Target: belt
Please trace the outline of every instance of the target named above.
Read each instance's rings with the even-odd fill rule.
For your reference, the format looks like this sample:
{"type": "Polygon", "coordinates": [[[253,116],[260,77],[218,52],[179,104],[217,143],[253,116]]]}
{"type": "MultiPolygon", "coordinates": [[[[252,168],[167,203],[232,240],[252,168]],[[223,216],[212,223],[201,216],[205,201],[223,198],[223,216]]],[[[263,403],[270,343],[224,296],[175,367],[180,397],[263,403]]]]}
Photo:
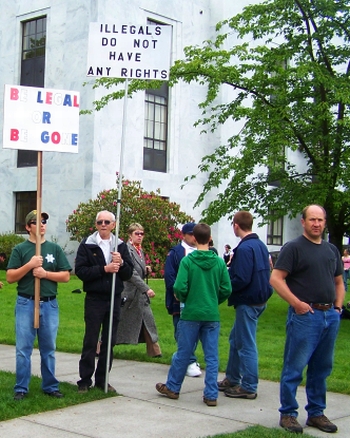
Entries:
{"type": "Polygon", "coordinates": [[[314,308],[313,309],[325,311],[329,310],[333,307],[333,303],[309,303],[310,307],[314,308]]]}
{"type": "MultiPolygon", "coordinates": [[[[57,296],[51,296],[47,297],[40,297],[40,302],[46,302],[51,301],[57,298],[55,297],[57,296]]],[[[32,295],[30,295],[22,293],[18,293],[18,296],[32,300],[33,300],[36,298],[32,295]]]]}

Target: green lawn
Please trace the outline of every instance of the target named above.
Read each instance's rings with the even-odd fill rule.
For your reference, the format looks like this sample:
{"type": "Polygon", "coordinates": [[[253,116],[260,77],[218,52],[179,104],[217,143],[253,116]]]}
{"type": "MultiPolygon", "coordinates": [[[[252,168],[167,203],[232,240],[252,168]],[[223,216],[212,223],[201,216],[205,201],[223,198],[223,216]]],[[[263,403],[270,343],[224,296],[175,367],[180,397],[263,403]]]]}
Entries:
{"type": "MultiPolygon", "coordinates": [[[[282,364],[285,335],[285,322],[287,310],[287,304],[275,293],[269,301],[267,309],[260,319],[258,329],[259,366],[261,378],[274,381],[279,381],[282,364]]],[[[83,283],[73,275],[69,283],[59,285],[60,325],[57,343],[57,350],[67,352],[80,353],[84,329],[83,314],[84,294],[71,293],[73,289],[81,289],[83,283]]],[[[172,317],[167,314],[164,303],[164,280],[150,280],[150,287],[155,290],[156,296],[151,302],[159,333],[159,342],[161,346],[163,357],[155,361],[169,364],[176,345],[173,336],[172,317]]],[[[350,320],[342,320],[336,347],[334,371],[328,380],[328,390],[350,395],[350,382],[348,378],[350,374],[350,354],[348,346],[350,326],[350,320]]],[[[4,287],[0,292],[0,314],[1,322],[0,343],[15,344],[14,329],[14,306],[16,294],[16,286],[5,283],[4,287]]],[[[235,315],[235,310],[224,303],[220,306],[221,312],[221,332],[219,341],[220,369],[224,371],[226,365],[228,350],[228,338],[235,315]]],[[[135,346],[121,345],[114,348],[114,356],[123,359],[143,361],[151,361],[155,359],[148,358],[145,351],[145,344],[135,346]]],[[[199,361],[204,367],[204,360],[200,344],[197,351],[199,361]]],[[[5,272],[0,270],[0,281],[5,279],[5,272]]],[[[345,301],[350,301],[350,292],[348,294],[345,301]]]]}
{"type": "MultiPolygon", "coordinates": [[[[287,310],[287,304],[274,294],[269,301],[267,309],[260,319],[258,331],[259,365],[260,378],[275,381],[279,380],[282,364],[285,335],[285,322],[287,310]]],[[[84,329],[83,314],[84,293],[78,294],[71,291],[82,287],[81,281],[73,276],[68,284],[59,284],[60,325],[57,343],[57,350],[67,352],[80,353],[84,329]]],[[[163,358],[155,360],[169,364],[176,345],[173,336],[172,318],[167,314],[164,303],[164,280],[150,280],[150,287],[156,292],[156,296],[152,301],[152,307],[156,320],[159,333],[159,342],[162,349],[163,358]]],[[[328,390],[350,395],[350,383],[348,377],[350,373],[350,355],[348,346],[350,327],[350,320],[342,320],[336,347],[334,370],[328,381],[328,390]]],[[[5,281],[5,272],[0,270],[0,281],[5,282],[4,287],[0,292],[0,314],[1,322],[0,343],[14,345],[15,341],[14,332],[14,307],[16,296],[16,285],[8,285],[5,281]]],[[[221,331],[219,343],[220,370],[224,371],[226,365],[228,350],[228,338],[235,315],[234,309],[225,304],[221,306],[221,331]]],[[[145,345],[132,346],[122,345],[114,348],[114,354],[116,358],[141,361],[155,361],[146,355],[145,345]]],[[[71,389],[72,404],[82,402],[81,398],[76,399],[75,388],[69,389],[70,385],[65,383],[64,392],[70,394],[71,389]]],[[[198,360],[204,368],[203,352],[200,345],[197,350],[198,360]]],[[[238,435],[244,437],[255,437],[254,429],[247,435],[238,435]]],[[[4,402],[0,394],[0,413],[4,402]]],[[[276,435],[258,435],[265,437],[271,436],[276,437],[289,435],[276,435]]],[[[350,301],[350,293],[348,293],[345,301],[350,301]]],[[[4,382],[1,377],[0,381],[2,389],[4,382]]],[[[13,376],[11,375],[12,383],[9,387],[13,387],[13,376]]],[[[104,394],[96,391],[97,396],[104,394]]],[[[57,400],[52,408],[57,407],[57,400]]],[[[46,396],[44,404],[48,401],[46,396]]],[[[91,397],[96,396],[92,392],[91,397]]],[[[227,438],[234,435],[226,435],[227,438]]],[[[39,412],[41,407],[39,402],[39,412]]]]}

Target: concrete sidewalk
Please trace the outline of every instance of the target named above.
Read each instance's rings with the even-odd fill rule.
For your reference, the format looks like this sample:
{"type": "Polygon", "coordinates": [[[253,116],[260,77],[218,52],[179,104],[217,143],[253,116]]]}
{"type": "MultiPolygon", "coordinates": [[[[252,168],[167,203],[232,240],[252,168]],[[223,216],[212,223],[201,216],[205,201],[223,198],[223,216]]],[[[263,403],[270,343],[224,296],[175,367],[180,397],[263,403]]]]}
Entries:
{"type": "MultiPolygon", "coordinates": [[[[219,393],[218,407],[207,407],[202,401],[203,377],[185,379],[179,400],[170,400],[158,394],[154,387],[157,382],[165,382],[168,366],[160,364],[115,360],[109,381],[123,396],[97,401],[39,414],[22,417],[0,423],[0,437],[23,438],[35,437],[40,438],[76,438],[80,437],[99,438],[121,437],[126,438],[192,438],[205,437],[222,433],[231,433],[256,424],[268,427],[278,427],[279,383],[260,381],[258,398],[254,400],[230,399],[219,393]]],[[[337,438],[348,438],[350,434],[350,397],[334,393],[328,393],[326,414],[338,427],[337,438]]],[[[56,356],[57,360],[57,376],[60,381],[66,381],[75,384],[78,379],[78,355],[58,352],[56,356]]],[[[0,345],[1,370],[14,371],[15,365],[15,350],[13,346],[0,345]]],[[[304,389],[300,388],[298,395],[300,409],[299,422],[305,426],[306,414],[303,408],[306,403],[304,389]]],[[[39,366],[39,352],[35,350],[32,358],[33,374],[40,375],[39,366]]],[[[317,437],[324,437],[328,435],[314,428],[305,427],[304,432],[317,437]]]]}

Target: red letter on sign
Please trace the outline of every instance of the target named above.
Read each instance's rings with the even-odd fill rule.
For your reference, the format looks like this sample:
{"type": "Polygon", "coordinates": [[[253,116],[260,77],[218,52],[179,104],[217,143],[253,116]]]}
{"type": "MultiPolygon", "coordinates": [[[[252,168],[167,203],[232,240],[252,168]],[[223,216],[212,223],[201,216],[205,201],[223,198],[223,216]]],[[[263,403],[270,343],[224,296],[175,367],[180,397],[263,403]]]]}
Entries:
{"type": "Polygon", "coordinates": [[[10,132],[10,140],[13,141],[18,141],[19,139],[19,130],[15,129],[11,129],[10,132]]]}
{"type": "Polygon", "coordinates": [[[10,91],[10,99],[13,100],[18,100],[19,96],[19,90],[15,88],[11,88],[10,91]]]}

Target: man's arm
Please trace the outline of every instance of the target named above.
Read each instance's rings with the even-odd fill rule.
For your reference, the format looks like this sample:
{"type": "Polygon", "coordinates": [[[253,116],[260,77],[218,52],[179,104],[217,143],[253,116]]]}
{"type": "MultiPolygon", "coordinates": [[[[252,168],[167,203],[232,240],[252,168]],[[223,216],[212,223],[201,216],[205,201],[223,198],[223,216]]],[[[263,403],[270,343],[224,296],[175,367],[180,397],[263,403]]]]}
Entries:
{"type": "Polygon", "coordinates": [[[34,268],[33,272],[33,276],[42,279],[46,279],[50,281],[56,282],[60,282],[64,283],[68,282],[70,278],[70,274],[69,271],[47,271],[41,267],[37,267],[39,268],[34,268]]]}
{"type": "Polygon", "coordinates": [[[17,282],[23,278],[27,273],[35,268],[38,268],[42,266],[43,260],[42,255],[38,256],[34,255],[26,264],[18,268],[12,268],[7,270],[6,275],[6,279],[9,284],[17,282]]]}
{"type": "Polygon", "coordinates": [[[343,304],[345,296],[345,291],[343,277],[344,276],[340,275],[335,277],[335,290],[336,298],[334,302],[334,306],[339,308],[342,309],[343,304]]]}
{"type": "Polygon", "coordinates": [[[270,279],[270,283],[279,296],[291,305],[295,310],[296,314],[304,314],[308,312],[314,313],[314,312],[310,305],[304,302],[299,300],[292,292],[285,281],[288,274],[286,270],[273,269],[270,279]]]}

